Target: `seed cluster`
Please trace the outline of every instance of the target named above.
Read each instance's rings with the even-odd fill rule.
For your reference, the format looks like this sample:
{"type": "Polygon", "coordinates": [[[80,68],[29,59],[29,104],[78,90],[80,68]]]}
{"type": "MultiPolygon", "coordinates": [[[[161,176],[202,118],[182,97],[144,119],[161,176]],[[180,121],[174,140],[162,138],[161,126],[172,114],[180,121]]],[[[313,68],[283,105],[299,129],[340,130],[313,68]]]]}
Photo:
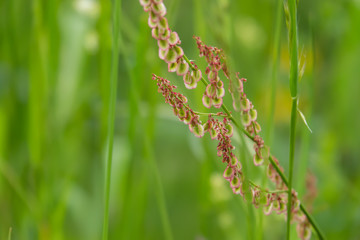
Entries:
{"type": "Polygon", "coordinates": [[[197,82],[201,80],[202,74],[200,70],[196,66],[190,69],[189,65],[184,58],[184,54],[183,50],[180,46],[181,42],[179,37],[177,33],[169,28],[168,21],[166,17],[166,8],[162,0],[140,0],[140,4],[143,6],[144,10],[149,13],[148,21],[148,25],[152,28],[152,37],[157,40],[158,45],[159,49],[159,58],[165,61],[168,65],[168,72],[176,72],[178,76],[183,76],[183,80],[185,85],[188,89],[196,88],[197,82]]]}

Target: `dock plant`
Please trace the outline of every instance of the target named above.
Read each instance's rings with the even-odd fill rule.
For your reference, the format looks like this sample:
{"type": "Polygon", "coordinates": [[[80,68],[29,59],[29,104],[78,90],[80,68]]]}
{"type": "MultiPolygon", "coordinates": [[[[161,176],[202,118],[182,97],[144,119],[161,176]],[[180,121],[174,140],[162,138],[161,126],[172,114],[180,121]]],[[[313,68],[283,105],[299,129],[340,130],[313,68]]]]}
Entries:
{"type": "MultiPolygon", "coordinates": [[[[217,154],[225,165],[223,175],[235,195],[240,195],[244,200],[249,201],[257,208],[261,208],[266,216],[273,213],[282,214],[288,223],[296,224],[298,236],[302,239],[310,239],[313,228],[321,240],[325,238],[312,217],[300,202],[297,192],[290,185],[278,160],[271,154],[270,149],[265,143],[261,135],[261,127],[257,120],[257,111],[254,105],[247,96],[245,90],[246,79],[240,76],[240,73],[233,73],[228,66],[225,54],[220,48],[207,45],[202,41],[200,37],[194,36],[200,57],[204,58],[207,64],[205,70],[201,70],[197,65],[186,56],[181,46],[180,36],[170,28],[166,15],[167,11],[163,0],[140,0],[140,4],[148,15],[148,24],[151,29],[152,36],[157,42],[159,58],[167,64],[168,71],[176,73],[183,81],[186,88],[191,89],[196,89],[201,81],[204,85],[204,92],[202,98],[203,105],[209,109],[213,106],[219,112],[201,113],[190,106],[186,97],[181,93],[175,91],[177,87],[168,80],[160,76],[153,74],[152,78],[158,86],[158,90],[179,120],[188,126],[189,130],[197,137],[202,137],[206,134],[210,135],[211,139],[217,141],[217,154]],[[241,161],[246,161],[250,159],[240,159],[235,155],[232,139],[234,132],[234,127],[252,141],[254,153],[252,159],[254,166],[260,166],[265,165],[267,169],[267,177],[274,183],[275,189],[270,190],[256,184],[245,176],[242,169],[241,161]],[[224,75],[229,87],[227,91],[231,95],[233,111],[239,113],[240,118],[236,118],[224,103],[223,99],[226,93],[225,85],[220,76],[221,71],[224,75]]],[[[297,96],[292,82],[291,88],[296,104],[297,96]]],[[[292,130],[291,141],[295,140],[292,132],[294,127],[292,123],[292,130]]],[[[290,40],[293,41],[295,36],[293,32],[290,40]]],[[[290,157],[293,162],[293,148],[290,157]]],[[[293,176],[290,172],[290,182],[293,176]]],[[[291,44],[292,50],[295,45],[291,44]]]]}

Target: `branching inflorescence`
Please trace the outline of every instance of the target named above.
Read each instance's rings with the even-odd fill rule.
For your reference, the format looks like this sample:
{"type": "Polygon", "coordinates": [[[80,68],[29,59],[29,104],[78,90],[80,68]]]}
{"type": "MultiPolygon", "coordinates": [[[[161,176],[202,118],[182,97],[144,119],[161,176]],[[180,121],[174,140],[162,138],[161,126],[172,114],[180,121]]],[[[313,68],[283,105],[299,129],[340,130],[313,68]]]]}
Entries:
{"type": "MultiPolygon", "coordinates": [[[[170,29],[166,17],[166,8],[162,0],[139,0],[145,11],[149,13],[148,23],[152,30],[152,36],[157,40],[159,49],[159,58],[168,63],[168,72],[174,72],[183,77],[184,84],[189,89],[196,88],[200,79],[206,86],[202,100],[204,107],[224,108],[225,112],[209,113],[207,121],[203,124],[200,119],[200,114],[192,109],[187,103],[187,98],[183,95],[173,91],[177,88],[168,80],[153,74],[153,80],[157,80],[158,90],[164,96],[165,100],[173,109],[175,115],[188,126],[191,132],[198,137],[203,137],[207,131],[212,139],[218,141],[217,150],[217,155],[222,158],[222,162],[227,165],[223,174],[224,178],[229,182],[234,194],[238,194],[247,199],[246,195],[250,196],[255,207],[262,206],[265,214],[275,212],[279,214],[287,212],[288,188],[283,176],[283,170],[275,157],[270,155],[270,151],[259,134],[261,128],[257,121],[257,112],[253,105],[244,92],[244,83],[246,79],[239,77],[239,73],[234,74],[236,79],[232,79],[225,57],[221,49],[205,45],[199,37],[195,37],[200,57],[204,57],[208,65],[204,75],[194,63],[188,60],[180,46],[181,42],[177,33],[170,29]],[[225,95],[224,83],[220,79],[219,73],[221,69],[229,82],[229,91],[232,97],[234,110],[240,113],[241,122],[243,126],[242,130],[254,143],[254,152],[253,161],[256,166],[267,164],[267,175],[274,184],[276,189],[272,191],[262,188],[244,177],[241,164],[233,152],[234,147],[230,141],[234,131],[231,120],[237,128],[241,128],[222,102],[225,95]],[[222,118],[222,121],[216,118],[222,118]]],[[[291,220],[297,223],[298,236],[302,239],[309,239],[311,234],[311,224],[308,219],[308,214],[304,215],[300,208],[300,203],[296,191],[292,189],[291,206],[291,220]]]]}

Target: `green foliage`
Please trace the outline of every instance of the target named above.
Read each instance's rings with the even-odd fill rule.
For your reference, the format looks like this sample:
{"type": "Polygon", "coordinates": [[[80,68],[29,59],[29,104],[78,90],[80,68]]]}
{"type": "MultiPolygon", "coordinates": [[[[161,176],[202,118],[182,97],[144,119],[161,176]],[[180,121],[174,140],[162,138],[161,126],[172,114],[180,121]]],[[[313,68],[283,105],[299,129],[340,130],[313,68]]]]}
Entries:
{"type": "MultiPolygon", "coordinates": [[[[102,232],[104,204],[105,157],[111,87],[109,83],[114,42],[112,26],[112,1],[82,0],[2,0],[0,7],[0,239],[100,239],[102,232]]],[[[222,177],[224,166],[216,155],[216,146],[207,135],[202,139],[195,138],[163,102],[151,77],[152,72],[167,77],[188,96],[190,104],[201,110],[201,97],[206,88],[200,85],[194,90],[187,90],[183,85],[183,78],[167,72],[169,67],[158,58],[157,43],[151,36],[151,32],[147,25],[147,16],[137,1],[122,1],[119,25],[120,32],[117,96],[115,114],[113,158],[109,208],[109,239],[255,239],[285,239],[285,221],[273,213],[262,218],[262,229],[257,228],[262,208],[256,209],[234,194],[222,177]],[[254,232],[263,231],[263,237],[254,232]]],[[[359,61],[360,51],[360,6],[358,1],[300,1],[298,11],[299,47],[305,54],[306,65],[302,79],[298,83],[299,105],[313,131],[312,135],[303,124],[297,124],[293,184],[298,191],[301,202],[309,209],[328,239],[356,239],[360,234],[360,165],[359,160],[360,113],[357,109],[360,101],[359,61]],[[311,200],[312,191],[306,187],[309,174],[316,178],[316,199],[311,200]]],[[[184,51],[201,68],[205,64],[198,56],[193,35],[198,35],[206,42],[224,49],[232,68],[248,79],[246,83],[247,94],[257,108],[257,118],[266,133],[271,127],[271,150],[288,173],[288,139],[290,126],[289,61],[288,40],[284,16],[281,20],[278,66],[273,56],[277,1],[260,1],[199,0],[189,1],[165,0],[169,17],[169,25],[179,33],[184,51]],[[276,85],[275,99],[271,105],[271,85],[276,85]],[[277,72],[276,83],[272,82],[272,64],[277,72]],[[268,121],[274,105],[274,120],[268,121]]],[[[260,183],[266,168],[253,168],[252,157],[242,150],[252,143],[240,140],[234,142],[246,172],[256,183],[260,183]]],[[[227,94],[223,100],[229,107],[232,101],[227,94]]],[[[224,80],[225,90],[230,86],[224,80]]],[[[238,136],[234,127],[234,140],[238,136]]],[[[259,202],[265,203],[262,195],[259,202]]]]}

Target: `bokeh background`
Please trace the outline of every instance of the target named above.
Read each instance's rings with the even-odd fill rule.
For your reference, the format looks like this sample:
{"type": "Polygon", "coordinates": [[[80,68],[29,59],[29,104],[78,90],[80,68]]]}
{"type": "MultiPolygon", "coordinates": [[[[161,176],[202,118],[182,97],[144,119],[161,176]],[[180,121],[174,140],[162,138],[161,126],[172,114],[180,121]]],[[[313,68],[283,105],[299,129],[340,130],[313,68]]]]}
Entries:
{"type": "MultiPolygon", "coordinates": [[[[110,0],[0,0],[0,239],[7,239],[11,227],[13,239],[100,239],[102,230],[106,138],[108,119],[112,46],[111,16],[113,8],[110,0]]],[[[110,208],[110,239],[189,239],[285,239],[286,227],[284,217],[274,214],[264,217],[262,212],[233,194],[222,176],[224,166],[216,155],[216,144],[207,136],[201,139],[195,138],[184,124],[178,121],[157,91],[155,82],[150,79],[152,73],[166,77],[188,96],[192,108],[205,112],[201,104],[202,86],[190,91],[184,88],[180,77],[167,73],[167,65],[158,58],[156,43],[147,24],[147,15],[137,1],[123,0],[121,4],[119,68],[110,208]]],[[[295,183],[300,198],[311,212],[328,239],[360,239],[360,110],[360,0],[324,0],[318,1],[300,0],[298,13],[299,33],[299,49],[302,62],[306,63],[303,77],[299,83],[300,97],[299,107],[303,111],[312,130],[312,135],[299,118],[297,125],[295,183]]],[[[169,24],[180,36],[185,53],[200,66],[205,66],[203,59],[199,59],[193,35],[199,36],[208,44],[224,49],[230,60],[232,69],[248,79],[245,87],[247,94],[258,110],[258,119],[263,128],[262,135],[287,172],[290,101],[288,81],[289,63],[285,16],[281,15],[281,30],[274,122],[270,120],[275,25],[277,0],[234,1],[226,0],[164,0],[167,7],[169,24]]],[[[263,183],[265,168],[254,168],[250,156],[242,154],[241,162],[248,166],[249,175],[255,182],[263,183]]],[[[239,154],[246,148],[238,134],[233,138],[239,154]]],[[[224,102],[231,104],[228,95],[224,102]]]]}

